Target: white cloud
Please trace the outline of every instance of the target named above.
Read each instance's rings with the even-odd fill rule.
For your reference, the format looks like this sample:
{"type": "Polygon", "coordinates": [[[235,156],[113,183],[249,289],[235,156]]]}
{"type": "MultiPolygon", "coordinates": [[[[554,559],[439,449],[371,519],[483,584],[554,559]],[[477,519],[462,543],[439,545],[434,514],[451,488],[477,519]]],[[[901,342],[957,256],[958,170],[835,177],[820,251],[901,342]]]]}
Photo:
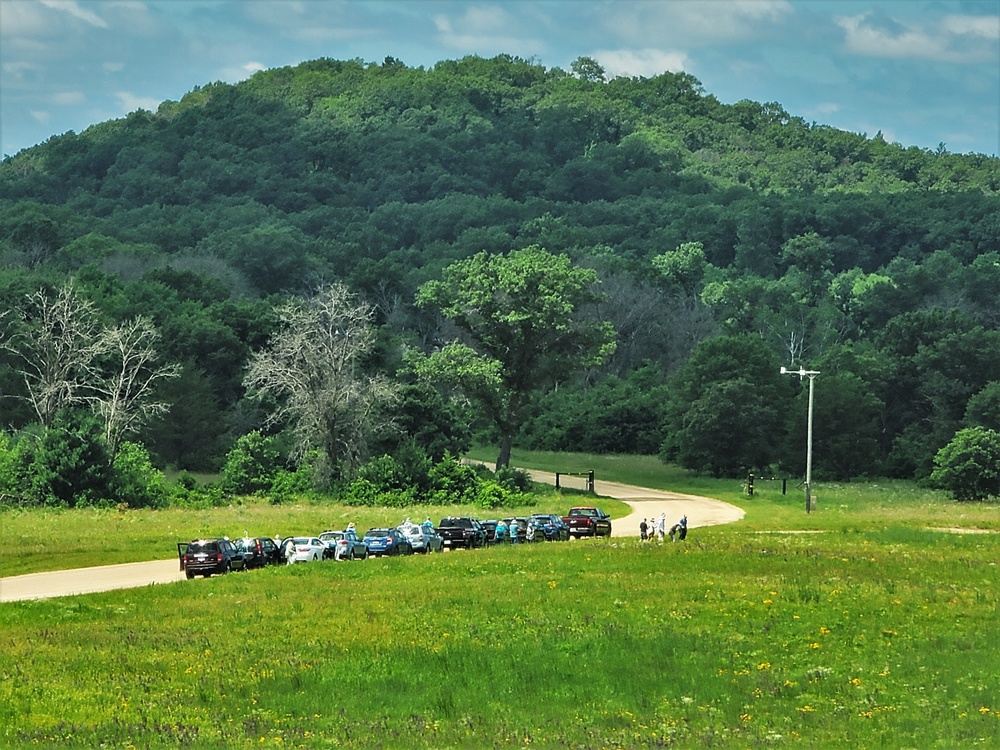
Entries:
{"type": "Polygon", "coordinates": [[[125,67],[124,63],[120,62],[114,62],[109,61],[102,63],[102,69],[106,72],[110,73],[114,73],[121,72],[125,67]]]}
{"type": "Polygon", "coordinates": [[[686,70],[688,66],[688,59],[685,53],[677,51],[665,51],[653,49],[642,49],[640,50],[599,50],[592,55],[604,68],[609,77],[653,77],[666,71],[677,72],[686,70]]]}
{"type": "Polygon", "coordinates": [[[714,43],[754,38],[763,30],[783,20],[793,12],[790,3],[785,0],[677,0],[673,2],[657,3],[613,4],[614,15],[608,19],[608,24],[620,37],[621,43],[626,46],[678,46],[693,47],[714,43]]]}
{"type": "Polygon", "coordinates": [[[86,97],[83,91],[66,91],[64,92],[57,92],[50,97],[50,101],[54,104],[60,106],[76,106],[86,102],[86,97]]]}
{"type": "Polygon", "coordinates": [[[879,19],[868,13],[859,15],[835,17],[835,22],[845,31],[845,43],[849,51],[866,56],[899,59],[920,59],[951,63],[975,62],[996,58],[996,46],[989,43],[994,39],[1000,39],[1000,20],[992,19],[995,29],[982,17],[960,16],[947,16],[944,22],[928,27],[909,25],[895,19],[879,19]]]}
{"type": "Polygon", "coordinates": [[[23,79],[26,73],[36,73],[40,67],[36,64],[24,61],[14,61],[12,62],[4,62],[0,68],[4,73],[12,76],[17,79],[23,79]]]}
{"type": "Polygon", "coordinates": [[[48,111],[35,110],[31,110],[30,114],[32,118],[41,124],[46,126],[50,123],[51,115],[48,111]]]}
{"type": "Polygon", "coordinates": [[[41,4],[47,7],[64,12],[95,27],[102,28],[108,28],[108,24],[100,17],[96,14],[89,10],[80,6],[77,0],[38,0],[41,4]]]}
{"type": "Polygon", "coordinates": [[[125,115],[141,108],[155,113],[162,101],[156,99],[145,97],[140,97],[125,91],[119,91],[114,93],[125,115]]]}
{"type": "Polygon", "coordinates": [[[517,7],[530,13],[526,16],[514,17],[505,10],[497,6],[475,6],[467,8],[461,15],[449,16],[442,14],[434,16],[433,20],[441,44],[449,49],[467,53],[506,53],[525,56],[531,56],[543,51],[544,43],[525,34],[525,27],[534,28],[539,24],[548,25],[545,17],[533,12],[529,3],[517,7]]]}
{"type": "Polygon", "coordinates": [[[838,112],[841,108],[840,104],[829,102],[826,102],[815,105],[812,110],[820,114],[829,114],[838,112]]]}
{"type": "Polygon", "coordinates": [[[1000,16],[947,16],[942,19],[942,26],[952,34],[980,37],[990,40],[1000,40],[1000,16]]]}
{"type": "Polygon", "coordinates": [[[228,66],[220,69],[215,78],[228,83],[236,83],[246,80],[259,71],[266,70],[267,66],[255,61],[252,61],[239,65],[228,66]]]}

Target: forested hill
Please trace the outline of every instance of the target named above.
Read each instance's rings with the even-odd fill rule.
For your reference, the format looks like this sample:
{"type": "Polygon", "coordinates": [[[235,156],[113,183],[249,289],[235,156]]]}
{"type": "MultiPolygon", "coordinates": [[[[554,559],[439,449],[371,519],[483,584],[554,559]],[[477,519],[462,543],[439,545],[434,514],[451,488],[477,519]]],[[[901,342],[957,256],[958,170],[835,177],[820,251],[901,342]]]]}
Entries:
{"type": "MultiPolygon", "coordinates": [[[[426,71],[388,58],[381,64],[324,59],[262,72],[237,85],[210,83],[158,108],[64,135],[5,159],[0,166],[0,294],[8,310],[28,291],[73,276],[110,317],[148,313],[165,333],[166,354],[187,365],[177,393],[201,394],[216,432],[239,433],[240,375],[248,349],[264,341],[273,323],[262,298],[306,291],[322,280],[341,279],[375,303],[390,334],[425,342],[428,323],[411,308],[415,289],[452,261],[480,251],[505,252],[535,243],[599,269],[610,297],[603,311],[619,330],[619,349],[609,366],[588,376],[586,386],[643,380],[637,391],[647,394],[684,366],[700,344],[723,337],[756,337],[774,362],[838,362],[872,401],[878,471],[918,473],[964,418],[966,401],[989,381],[984,371],[974,377],[962,343],[918,371],[906,369],[931,336],[995,335],[1000,315],[1000,159],[910,148],[804,121],[775,103],[721,104],[687,73],[607,80],[596,62],[581,57],[568,72],[503,55],[441,62],[426,71]],[[894,386],[923,387],[926,366],[941,377],[903,413],[893,408],[894,386]],[[892,349],[892,368],[881,373],[873,363],[892,349]]],[[[682,410],[680,404],[658,408],[612,440],[603,435],[568,437],[542,404],[524,440],[559,448],[657,450],[682,410]]],[[[220,454],[220,446],[191,451],[194,417],[177,407],[152,439],[162,460],[184,466],[220,454]]],[[[695,402],[705,394],[673,383],[670,392],[695,402]]]]}
{"type": "Polygon", "coordinates": [[[507,57],[441,62],[430,70],[408,68],[390,59],[381,65],[324,60],[263,72],[238,85],[212,84],[145,112],[58,137],[3,162],[3,236],[32,242],[25,218],[35,210],[16,201],[36,201],[56,224],[56,236],[44,239],[52,251],[91,231],[131,244],[148,242],[161,252],[211,254],[236,266],[262,293],[299,289],[314,276],[348,276],[361,286],[383,276],[361,258],[405,273],[483,248],[500,250],[539,238],[552,250],[607,245],[620,255],[642,259],[687,242],[702,242],[710,263],[772,274],[783,242],[812,230],[833,241],[834,268],[872,271],[901,254],[914,259],[938,249],[958,249],[964,261],[997,239],[994,212],[1000,181],[1000,160],[929,152],[807,123],[774,104],[720,104],[686,73],[604,82],[600,70],[581,65],[580,76],[507,57]]]}

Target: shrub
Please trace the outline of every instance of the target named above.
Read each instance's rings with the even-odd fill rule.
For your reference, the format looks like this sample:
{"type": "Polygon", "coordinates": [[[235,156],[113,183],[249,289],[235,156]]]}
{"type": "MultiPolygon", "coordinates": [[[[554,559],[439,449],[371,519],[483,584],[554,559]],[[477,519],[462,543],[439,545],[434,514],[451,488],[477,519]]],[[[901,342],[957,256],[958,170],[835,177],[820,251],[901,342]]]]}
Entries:
{"type": "Polygon", "coordinates": [[[501,508],[532,506],[537,502],[533,496],[514,491],[492,480],[486,480],[481,483],[475,499],[475,504],[485,510],[491,510],[501,508]]]}
{"type": "Polygon", "coordinates": [[[32,452],[28,469],[30,486],[28,493],[39,504],[68,507],[94,505],[110,502],[114,495],[113,476],[110,457],[104,437],[102,424],[89,414],[68,412],[59,416],[51,429],[46,429],[32,452]]]}
{"type": "Polygon", "coordinates": [[[527,493],[531,491],[533,484],[530,474],[526,471],[508,466],[509,467],[502,467],[495,473],[496,481],[511,492],[527,493]]]}
{"type": "Polygon", "coordinates": [[[955,499],[961,501],[981,501],[993,496],[1000,496],[1000,433],[983,427],[973,427],[960,430],[948,444],[939,450],[934,460],[935,467],[930,477],[938,486],[951,492],[955,499]]]}
{"type": "Polygon", "coordinates": [[[270,488],[269,493],[272,503],[277,504],[291,500],[297,497],[308,497],[312,495],[314,479],[311,464],[302,464],[296,471],[281,470],[277,472],[270,488]]]}
{"type": "Polygon", "coordinates": [[[169,499],[169,504],[173,507],[195,509],[204,509],[228,505],[228,499],[226,494],[218,484],[209,485],[202,487],[187,488],[178,484],[174,484],[169,499]]]}
{"type": "Polygon", "coordinates": [[[114,460],[113,469],[114,499],[119,503],[131,508],[162,508],[168,503],[168,493],[166,480],[163,473],[153,467],[148,451],[141,445],[130,442],[123,442],[114,460]]]}
{"type": "Polygon", "coordinates": [[[265,436],[256,430],[239,438],[234,447],[227,455],[223,470],[222,487],[225,492],[232,494],[264,494],[271,486],[279,467],[279,453],[276,447],[274,438],[265,436]]]}
{"type": "Polygon", "coordinates": [[[472,503],[475,499],[480,483],[480,479],[474,467],[459,462],[447,452],[441,461],[434,465],[430,473],[431,490],[429,499],[431,503],[439,505],[472,503]]]}
{"type": "Polygon", "coordinates": [[[377,487],[371,480],[363,478],[357,478],[348,484],[342,495],[342,500],[346,505],[363,506],[374,506],[378,504],[379,498],[379,492],[377,487]]]}

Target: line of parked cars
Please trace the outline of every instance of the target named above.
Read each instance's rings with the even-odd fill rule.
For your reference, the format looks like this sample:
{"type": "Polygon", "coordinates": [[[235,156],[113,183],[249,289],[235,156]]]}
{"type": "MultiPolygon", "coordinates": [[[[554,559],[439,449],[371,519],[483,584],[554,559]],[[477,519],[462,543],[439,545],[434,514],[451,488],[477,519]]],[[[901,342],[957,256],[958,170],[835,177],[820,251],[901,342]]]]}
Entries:
{"type": "MultiPolygon", "coordinates": [[[[180,567],[188,579],[264,567],[268,565],[289,564],[326,560],[343,561],[364,560],[372,556],[377,557],[439,552],[445,549],[486,547],[498,543],[496,530],[501,520],[484,520],[468,517],[446,517],[435,528],[431,523],[415,524],[408,521],[395,528],[371,528],[361,537],[352,525],[343,530],[327,530],[316,536],[292,536],[283,539],[245,536],[231,540],[227,537],[199,539],[177,545],[180,567]]],[[[556,514],[535,514],[530,516],[501,519],[509,531],[500,542],[513,542],[515,533],[518,542],[565,541],[571,536],[569,526],[556,514]]]]}

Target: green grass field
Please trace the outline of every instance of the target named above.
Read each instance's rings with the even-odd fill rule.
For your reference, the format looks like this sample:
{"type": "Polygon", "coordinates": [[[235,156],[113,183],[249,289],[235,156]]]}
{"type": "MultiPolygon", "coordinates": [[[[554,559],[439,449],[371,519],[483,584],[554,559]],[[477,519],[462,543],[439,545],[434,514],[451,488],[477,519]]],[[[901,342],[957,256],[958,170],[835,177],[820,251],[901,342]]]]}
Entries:
{"type": "MultiPolygon", "coordinates": [[[[751,501],[732,482],[696,480],[642,459],[616,459],[617,475],[595,457],[563,457],[551,460],[591,463],[599,477],[674,489],[735,500],[749,512],[744,523],[693,530],[686,544],[644,544],[636,540],[587,540],[344,564],[318,563],[81,597],[0,605],[0,747],[332,748],[336,747],[801,748],[952,748],[1000,746],[1000,641],[996,637],[1000,536],[934,531],[949,527],[999,529],[996,506],[962,506],[904,484],[817,486],[818,510],[806,515],[800,498],[760,489],[751,501]]],[[[105,519],[108,524],[160,526],[164,537],[185,523],[235,528],[269,507],[243,506],[181,520],[170,513],[139,521],[105,519]]],[[[35,533],[64,531],[77,523],[75,514],[37,514],[35,533]]],[[[304,506],[295,511],[325,522],[344,509],[304,506]]],[[[543,457],[516,454],[514,462],[544,468],[543,457]]]]}

